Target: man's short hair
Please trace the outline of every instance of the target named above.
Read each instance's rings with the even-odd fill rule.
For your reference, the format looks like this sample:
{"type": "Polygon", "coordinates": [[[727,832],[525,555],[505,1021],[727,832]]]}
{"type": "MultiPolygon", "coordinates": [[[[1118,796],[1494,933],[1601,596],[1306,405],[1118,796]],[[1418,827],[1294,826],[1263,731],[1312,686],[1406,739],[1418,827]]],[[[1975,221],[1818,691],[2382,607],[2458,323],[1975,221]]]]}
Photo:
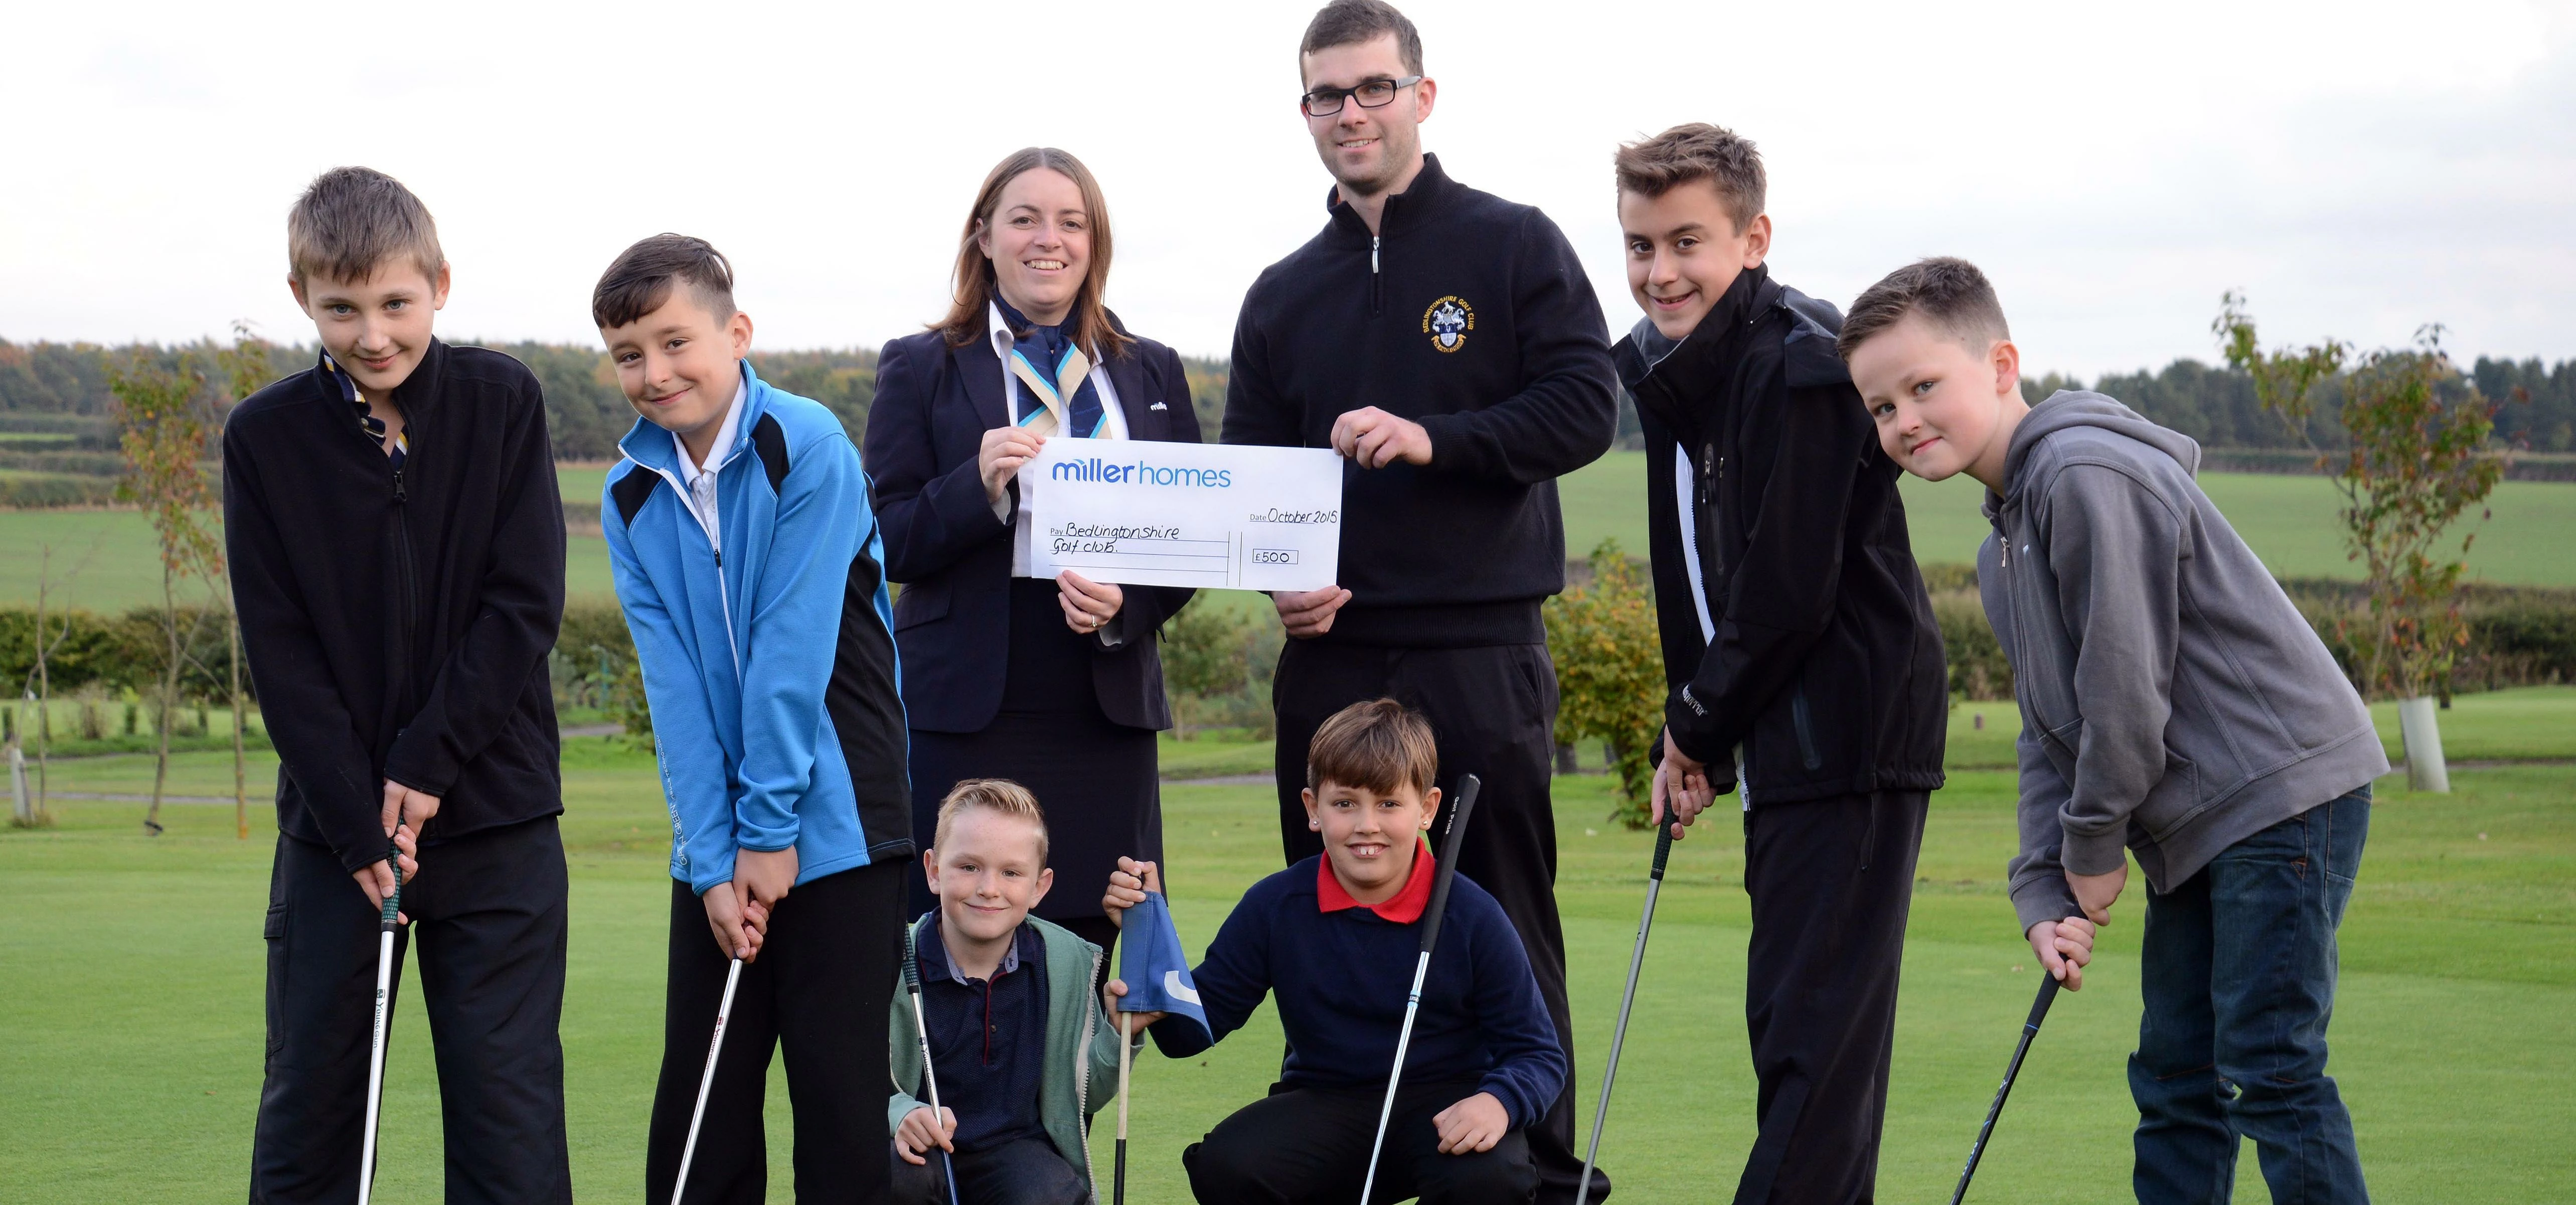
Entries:
{"type": "Polygon", "coordinates": [[[1739,236],[1766,210],[1767,178],[1756,144],[1727,129],[1707,123],[1690,123],[1673,127],[1652,137],[1620,145],[1613,158],[1618,190],[1652,199],[1660,197],[1674,188],[1701,180],[1710,181],[1721,195],[1739,236]]]}
{"type": "Polygon", "coordinates": [[[1907,314],[1918,314],[1981,356],[1997,341],[2012,337],[1997,295],[1985,275],[1972,263],[1956,257],[1929,257],[1897,269],[1863,291],[1853,303],[1837,340],[1837,351],[1847,361],[1863,342],[1900,322],[1907,314]]]}
{"type": "Polygon", "coordinates": [[[595,288],[592,307],[595,324],[603,330],[626,326],[659,308],[668,301],[675,282],[687,283],[696,293],[699,301],[720,323],[734,316],[733,277],[728,260],[706,240],[674,233],[663,233],[640,240],[621,253],[603,274],[595,288]]]}
{"type": "Polygon", "coordinates": [[[1303,57],[1337,46],[1368,42],[1390,33],[1395,36],[1400,60],[1408,74],[1423,74],[1423,57],[1419,34],[1414,24],[1397,9],[1383,0],[1333,0],[1315,13],[1300,42],[1300,77],[1303,81],[1303,57]]]}
{"type": "Polygon", "coordinates": [[[1427,795],[1437,775],[1437,745],[1428,721],[1393,699],[1383,698],[1349,705],[1322,723],[1309,746],[1307,786],[1319,790],[1326,781],[1388,796],[1404,785],[1427,795]]]}
{"type": "Polygon", "coordinates": [[[966,811],[978,809],[1025,820],[1035,828],[1039,864],[1044,867],[1048,855],[1049,841],[1044,813],[1035,797],[1027,788],[1007,778],[962,779],[945,796],[938,811],[934,836],[934,850],[948,845],[955,818],[966,811]]]}
{"type": "Polygon", "coordinates": [[[434,283],[445,261],[432,216],[418,197],[391,176],[365,167],[338,167],[317,175],[290,210],[288,225],[290,273],[299,284],[318,278],[354,282],[369,281],[390,262],[407,259],[434,283]]]}

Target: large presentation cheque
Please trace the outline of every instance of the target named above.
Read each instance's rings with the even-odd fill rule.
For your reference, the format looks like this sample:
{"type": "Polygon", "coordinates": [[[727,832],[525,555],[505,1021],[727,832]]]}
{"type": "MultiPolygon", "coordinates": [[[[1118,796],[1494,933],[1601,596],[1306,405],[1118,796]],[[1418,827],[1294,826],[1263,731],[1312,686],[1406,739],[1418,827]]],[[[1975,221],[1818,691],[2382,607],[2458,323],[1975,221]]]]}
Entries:
{"type": "Polygon", "coordinates": [[[1046,578],[1068,569],[1094,581],[1126,584],[1297,591],[1321,588],[1336,582],[1343,471],[1342,457],[1327,449],[1052,438],[1018,472],[1019,505],[1014,534],[1013,574],[1046,578]]]}

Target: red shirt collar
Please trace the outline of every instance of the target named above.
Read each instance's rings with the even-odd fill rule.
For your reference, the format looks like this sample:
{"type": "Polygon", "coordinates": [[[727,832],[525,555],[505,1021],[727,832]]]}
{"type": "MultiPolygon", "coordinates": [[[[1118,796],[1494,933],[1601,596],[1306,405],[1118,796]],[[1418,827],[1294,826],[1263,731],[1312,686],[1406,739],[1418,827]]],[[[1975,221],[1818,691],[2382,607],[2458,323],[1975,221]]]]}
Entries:
{"type": "Polygon", "coordinates": [[[1335,873],[1328,853],[1319,858],[1318,889],[1319,912],[1328,913],[1355,908],[1365,908],[1392,923],[1409,924],[1418,920],[1428,906],[1434,879],[1434,858],[1426,842],[1418,841],[1412,868],[1402,889],[1390,899],[1375,905],[1362,905],[1346,890],[1335,873]]]}

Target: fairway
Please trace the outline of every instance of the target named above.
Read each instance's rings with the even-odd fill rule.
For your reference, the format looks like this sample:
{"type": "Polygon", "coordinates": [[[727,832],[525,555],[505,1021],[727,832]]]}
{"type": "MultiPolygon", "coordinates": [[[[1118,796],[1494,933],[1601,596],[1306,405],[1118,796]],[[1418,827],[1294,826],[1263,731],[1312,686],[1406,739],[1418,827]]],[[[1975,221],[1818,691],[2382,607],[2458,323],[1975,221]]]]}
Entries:
{"type": "MultiPolygon", "coordinates": [[[[11,1198],[64,1203],[239,1200],[260,1076],[262,938],[272,818],[259,807],[252,841],[232,839],[230,806],[175,806],[170,836],[141,838],[136,803],[66,803],[58,829],[0,832],[0,1078],[1,1176],[11,1198]]],[[[2368,855],[2345,929],[2333,1068],[2351,1104],[2380,1201],[2554,1201],[2576,1180],[2575,1099],[2576,1013],[2576,768],[2562,764],[2459,771],[2453,797],[2407,796],[2400,776],[2383,780],[2368,855]]],[[[2037,983],[2001,892],[2013,835],[2009,774],[1963,770],[1934,799],[1909,934],[1880,1196],[1889,1201],[1944,1200],[2037,983]]],[[[633,1200],[639,1192],[646,1117],[659,1051],[667,825],[650,759],[608,739],[580,739],[565,756],[573,928],[565,1026],[575,1182],[581,1200],[633,1200]]],[[[1676,849],[1603,1156],[1626,1202],[1701,1202],[1727,1195],[1752,1136],[1753,1083],[1745,1058],[1741,998],[1746,932],[1740,838],[1723,815],[1676,849]]],[[[2137,896],[2125,898],[2087,991],[2059,1000],[1978,1180],[1980,1202],[2126,1201],[2130,1110],[2122,1067],[2136,1024],[2137,896]]],[[[1608,780],[1583,775],[1557,781],[1561,876],[1587,1118],[1641,897],[1648,838],[1604,825],[1608,780]]],[[[1199,1060],[1138,1062],[1131,1185],[1137,1202],[1186,1201],[1178,1150],[1231,1108],[1260,1094],[1277,1070],[1280,1034],[1269,1011],[1199,1060]]],[[[1263,786],[1166,787],[1171,894],[1185,941],[1203,944],[1245,885],[1278,865],[1273,803],[1263,786]]],[[[396,1016],[380,1201],[435,1200],[440,1156],[435,1080],[414,979],[396,1016]]],[[[2484,695],[2507,705],[2444,714],[2454,747],[2510,752],[2510,737],[2576,728],[2576,691],[2484,695]]],[[[55,789],[124,791],[149,779],[148,758],[57,762],[55,789]]],[[[785,1086],[773,1070],[771,1201],[792,1199],[785,1086]]],[[[229,795],[228,755],[183,756],[174,794],[229,795]]],[[[1965,707],[1952,726],[1999,745],[2009,709],[1976,704],[1989,719],[1979,732],[1965,707]]],[[[1203,740],[1195,752],[1219,770],[1222,744],[1203,740]]],[[[2262,1199],[2250,1153],[2239,1186],[2262,1199]]]]}

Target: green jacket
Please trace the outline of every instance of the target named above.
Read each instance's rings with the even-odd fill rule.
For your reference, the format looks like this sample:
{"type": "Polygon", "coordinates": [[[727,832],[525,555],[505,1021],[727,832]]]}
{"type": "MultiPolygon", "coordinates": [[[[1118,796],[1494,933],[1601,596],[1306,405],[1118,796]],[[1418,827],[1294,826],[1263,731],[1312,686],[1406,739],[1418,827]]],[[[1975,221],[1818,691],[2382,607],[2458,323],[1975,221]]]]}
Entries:
{"type": "MultiPolygon", "coordinates": [[[[1040,1091],[1040,1120],[1057,1149],[1087,1180],[1091,1178],[1086,1138],[1086,1120],[1107,1104],[1117,1091],[1118,1042],[1115,1025],[1090,989],[1104,951],[1067,930],[1034,916],[1023,923],[1035,927],[1043,941],[1049,990],[1047,1031],[1040,1091]]],[[[913,1013],[913,1003],[899,976],[890,1013],[890,1050],[893,1091],[888,1110],[890,1136],[912,1110],[925,1107],[922,1038],[913,1013]]],[[[928,914],[915,923],[914,942],[935,939],[928,914]]]]}

